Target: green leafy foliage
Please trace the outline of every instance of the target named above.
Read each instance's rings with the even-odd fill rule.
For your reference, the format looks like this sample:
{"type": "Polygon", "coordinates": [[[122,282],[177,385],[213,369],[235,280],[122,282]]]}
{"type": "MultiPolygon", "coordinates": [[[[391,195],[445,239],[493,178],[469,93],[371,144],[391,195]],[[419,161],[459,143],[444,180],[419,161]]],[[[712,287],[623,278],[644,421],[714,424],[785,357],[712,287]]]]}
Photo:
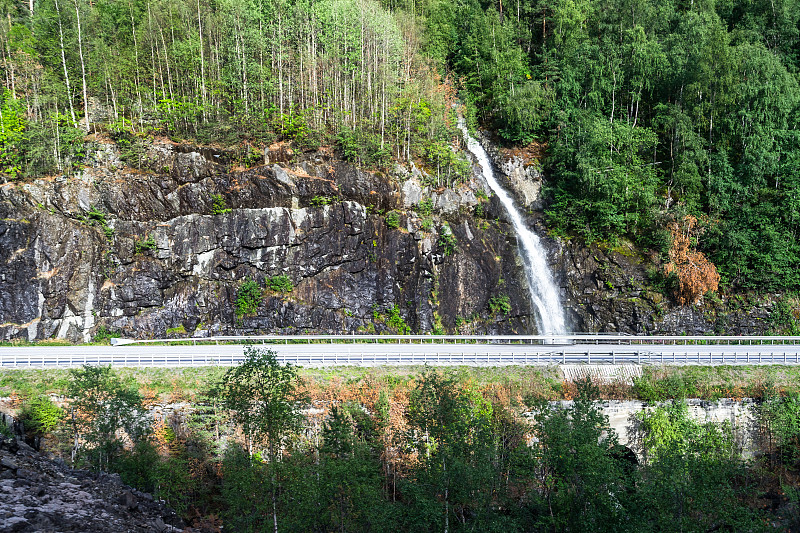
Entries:
{"type": "Polygon", "coordinates": [[[28,399],[24,402],[20,413],[19,418],[23,423],[26,431],[37,436],[43,436],[53,431],[57,427],[64,417],[64,411],[60,408],[48,397],[43,395],[39,395],[28,399]]]}
{"type": "Polygon", "coordinates": [[[762,447],[773,466],[780,466],[784,469],[788,466],[797,464],[800,459],[800,394],[792,393],[782,396],[775,394],[773,390],[762,402],[754,407],[754,413],[761,429],[760,435],[762,447]]]}
{"type": "Polygon", "coordinates": [[[449,226],[445,225],[441,228],[437,243],[446,257],[452,255],[458,250],[458,241],[449,226]]]}
{"type": "Polygon", "coordinates": [[[679,529],[705,530],[719,526],[738,531],[762,531],[765,527],[758,512],[741,503],[750,489],[745,480],[745,465],[736,451],[735,439],[730,424],[716,424],[709,422],[700,422],[689,417],[686,403],[679,401],[658,407],[637,417],[639,424],[634,434],[634,446],[644,458],[645,467],[642,473],[642,483],[639,491],[641,499],[647,505],[639,510],[644,523],[653,524],[669,522],[679,529]]]}
{"type": "Polygon", "coordinates": [[[95,222],[99,223],[101,227],[106,238],[110,240],[113,239],[114,233],[114,229],[109,226],[107,221],[106,214],[100,211],[95,208],[91,208],[87,213],[87,217],[89,221],[95,222]]]}
{"type": "Polygon", "coordinates": [[[289,433],[299,430],[301,419],[299,409],[303,399],[298,388],[296,367],[289,364],[280,364],[274,351],[247,346],[244,350],[245,359],[241,364],[230,369],[218,384],[216,393],[225,408],[230,410],[234,419],[243,429],[250,453],[263,449],[267,452],[270,464],[278,459],[282,439],[289,433]]]}
{"type": "Polygon", "coordinates": [[[425,217],[429,217],[432,215],[434,206],[432,198],[426,198],[417,203],[414,209],[420,216],[425,217]]]}
{"type": "Polygon", "coordinates": [[[108,470],[123,451],[123,438],[135,443],[145,438],[150,428],[140,393],[129,383],[123,382],[109,366],[96,366],[86,365],[69,371],[70,380],[67,392],[70,399],[68,410],[69,427],[74,436],[73,460],[81,460],[95,469],[108,470]]]}
{"type": "Polygon", "coordinates": [[[395,305],[394,305],[387,309],[387,325],[398,333],[403,335],[412,333],[410,328],[400,314],[399,308],[395,305]]]}
{"type": "Polygon", "coordinates": [[[320,207],[334,203],[337,199],[331,196],[323,196],[315,195],[309,202],[312,207],[320,207]]]}
{"type": "Polygon", "coordinates": [[[148,235],[143,239],[136,239],[134,242],[134,254],[142,254],[147,251],[154,250],[158,247],[154,237],[152,235],[148,235]]]}
{"type": "Polygon", "coordinates": [[[289,293],[293,291],[294,285],[292,281],[287,274],[280,274],[267,279],[267,285],[269,289],[276,292],[285,293],[289,293]]]}
{"type": "Polygon", "coordinates": [[[251,279],[246,279],[238,288],[236,296],[236,314],[239,318],[255,314],[262,299],[262,292],[261,288],[257,282],[251,279]]]}
{"type": "Polygon", "coordinates": [[[26,126],[24,101],[16,98],[7,88],[3,93],[0,108],[0,170],[14,180],[22,170],[22,165],[26,126]]]}
{"type": "Polygon", "coordinates": [[[538,464],[537,468],[544,481],[542,487],[542,498],[536,504],[551,506],[552,512],[548,513],[540,506],[537,518],[539,527],[552,530],[587,531],[624,531],[633,525],[628,523],[633,517],[625,494],[633,480],[626,475],[625,465],[609,453],[617,447],[617,437],[608,426],[608,421],[593,402],[599,391],[588,381],[577,383],[578,395],[571,406],[565,409],[550,409],[544,406],[537,417],[536,434],[538,440],[533,451],[538,464]]]}
{"type": "Polygon", "coordinates": [[[104,325],[100,325],[97,329],[93,338],[93,342],[97,343],[101,343],[108,342],[112,338],[117,338],[122,337],[120,333],[109,329],[104,325]]]}
{"type": "Polygon", "coordinates": [[[501,295],[497,296],[493,296],[489,301],[489,309],[491,313],[495,314],[499,314],[508,315],[511,309],[511,305],[509,296],[505,295],[501,295]]]}
{"type": "Polygon", "coordinates": [[[215,194],[211,196],[212,200],[212,214],[215,215],[225,214],[231,212],[231,209],[227,207],[226,199],[220,194],[215,194]]]}
{"type": "Polygon", "coordinates": [[[397,229],[399,226],[400,220],[399,216],[397,212],[392,211],[387,214],[385,218],[385,222],[387,226],[391,229],[397,229]]]}

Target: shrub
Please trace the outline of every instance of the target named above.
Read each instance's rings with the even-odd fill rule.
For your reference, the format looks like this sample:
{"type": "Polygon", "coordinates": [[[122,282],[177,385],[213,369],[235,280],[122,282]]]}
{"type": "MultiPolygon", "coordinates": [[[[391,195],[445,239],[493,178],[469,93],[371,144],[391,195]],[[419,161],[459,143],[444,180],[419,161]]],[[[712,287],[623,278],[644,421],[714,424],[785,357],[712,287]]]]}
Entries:
{"type": "Polygon", "coordinates": [[[431,198],[427,198],[421,201],[415,206],[414,210],[420,215],[424,217],[428,217],[432,214],[434,205],[431,198]]]}
{"type": "Polygon", "coordinates": [[[280,275],[274,276],[267,280],[267,285],[272,291],[284,293],[288,293],[293,291],[294,286],[292,281],[285,273],[280,275]]]}
{"type": "Polygon", "coordinates": [[[95,208],[91,208],[87,213],[87,217],[90,221],[99,223],[107,239],[113,238],[114,230],[108,226],[105,212],[103,213],[95,208]]]}
{"type": "Polygon", "coordinates": [[[386,224],[389,228],[394,229],[398,229],[400,220],[399,216],[396,212],[392,211],[393,212],[388,213],[385,219],[386,224]]]}
{"type": "Polygon", "coordinates": [[[677,274],[678,288],[675,295],[678,303],[682,305],[697,303],[704,294],[717,291],[720,277],[714,264],[709,261],[702,252],[696,251],[694,247],[696,236],[701,234],[702,230],[696,229],[697,219],[687,214],[681,223],[675,221],[668,226],[672,237],[672,245],[669,250],[669,262],[665,267],[665,274],[677,274]]]}
{"type": "Polygon", "coordinates": [[[98,343],[107,341],[112,338],[117,338],[121,336],[120,333],[112,331],[108,329],[103,325],[98,327],[98,328],[93,338],[93,342],[98,343]]]}
{"type": "Polygon", "coordinates": [[[490,312],[494,314],[503,313],[504,315],[508,315],[511,309],[510,298],[506,295],[492,297],[489,301],[489,308],[490,312]]]}
{"type": "Polygon", "coordinates": [[[23,423],[26,431],[38,436],[46,435],[55,429],[63,416],[63,410],[57,406],[46,396],[38,396],[26,401],[23,405],[20,415],[20,419],[23,423]]]}
{"type": "Polygon", "coordinates": [[[239,318],[248,315],[255,314],[261,299],[261,289],[257,282],[250,279],[246,279],[239,288],[237,292],[236,303],[236,313],[239,318]]]}
{"type": "Polygon", "coordinates": [[[312,207],[320,207],[331,204],[337,199],[329,196],[314,196],[309,202],[312,207]]]}
{"type": "Polygon", "coordinates": [[[184,335],[187,333],[184,325],[183,324],[179,325],[179,326],[166,329],[166,334],[169,335],[184,335]]]}
{"type": "Polygon", "coordinates": [[[387,322],[388,326],[395,329],[397,333],[403,335],[410,334],[411,330],[410,326],[408,326],[400,314],[399,308],[395,305],[394,305],[387,310],[388,321],[387,322]]]}
{"type": "Polygon", "coordinates": [[[135,254],[141,254],[149,250],[154,250],[157,246],[154,238],[152,235],[148,235],[144,240],[136,239],[134,245],[134,250],[135,254]]]}
{"type": "Polygon", "coordinates": [[[212,214],[216,215],[228,213],[232,210],[227,207],[226,201],[224,197],[220,194],[216,194],[211,197],[213,202],[212,207],[212,214]]]}
{"type": "Polygon", "coordinates": [[[449,256],[456,252],[458,243],[457,238],[453,235],[452,230],[446,225],[442,227],[442,231],[437,242],[443,252],[445,256],[449,256]]]}

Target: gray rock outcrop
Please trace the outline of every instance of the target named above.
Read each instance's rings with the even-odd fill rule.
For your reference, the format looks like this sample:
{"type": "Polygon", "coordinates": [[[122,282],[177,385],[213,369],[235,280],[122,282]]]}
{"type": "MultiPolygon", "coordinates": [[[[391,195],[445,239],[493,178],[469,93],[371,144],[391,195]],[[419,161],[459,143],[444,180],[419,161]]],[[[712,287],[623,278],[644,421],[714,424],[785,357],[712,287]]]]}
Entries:
{"type": "Polygon", "coordinates": [[[149,494],[140,492],[123,484],[118,476],[71,469],[59,463],[48,460],[21,442],[5,439],[0,434],[0,533],[21,532],[62,533],[71,532],[146,533],[191,532],[174,512],[149,494]]]}
{"type": "MultiPolygon", "coordinates": [[[[475,332],[531,332],[530,309],[515,250],[515,238],[503,221],[472,219],[461,208],[476,203],[472,192],[446,190],[431,195],[438,208],[426,229],[413,210],[402,211],[426,193],[400,184],[380,174],[363,172],[346,163],[311,154],[293,163],[275,163],[232,173],[221,163],[227,156],[169,144],[154,144],[148,152],[149,167],[144,171],[118,170],[113,150],[104,145],[96,162],[73,177],[57,177],[0,186],[0,339],[23,338],[30,340],[55,337],[86,342],[101,328],[134,337],[292,332],[349,333],[361,331],[392,331],[386,323],[389,309],[397,308],[412,331],[427,332],[440,325],[451,330],[468,318],[475,332]],[[265,289],[256,314],[237,317],[236,301],[238,286],[249,277],[265,289]],[[513,306],[507,316],[489,314],[488,299],[501,293],[509,296],[513,306]],[[267,278],[286,274],[295,286],[290,294],[268,291],[267,278]],[[441,228],[450,227],[459,245],[450,253],[440,243],[441,228]],[[382,215],[394,209],[400,213],[400,228],[389,227],[382,215]],[[213,204],[222,197],[226,210],[213,204]]],[[[274,162],[287,148],[270,155],[274,162]]]]}

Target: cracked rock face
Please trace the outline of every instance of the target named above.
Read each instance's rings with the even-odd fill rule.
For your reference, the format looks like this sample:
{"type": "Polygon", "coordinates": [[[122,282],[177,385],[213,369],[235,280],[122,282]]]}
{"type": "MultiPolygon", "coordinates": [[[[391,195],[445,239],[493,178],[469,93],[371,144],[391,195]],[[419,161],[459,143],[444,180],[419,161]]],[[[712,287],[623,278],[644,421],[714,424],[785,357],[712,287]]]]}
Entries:
{"type": "Polygon", "coordinates": [[[271,164],[236,172],[227,171],[225,153],[168,144],[154,144],[149,150],[149,168],[139,171],[123,170],[108,143],[76,177],[43,178],[27,183],[0,186],[0,340],[20,337],[31,340],[55,337],[86,342],[102,327],[132,337],[268,333],[345,333],[390,331],[387,311],[396,307],[412,332],[429,332],[439,324],[452,331],[498,333],[534,333],[525,283],[510,226],[495,218],[477,219],[462,214],[478,201],[471,189],[432,191],[418,185],[402,185],[378,173],[368,173],[318,154],[296,158],[294,163],[274,163],[291,158],[284,145],[267,155],[271,164]],[[237,317],[237,290],[245,279],[255,280],[264,291],[255,314],[237,317]],[[430,196],[437,208],[429,228],[412,210],[401,211],[430,196]],[[268,278],[286,274],[295,288],[286,295],[268,289],[268,278]],[[511,300],[511,312],[498,316],[489,312],[489,299],[506,294],[511,300]],[[439,240],[446,223],[458,242],[455,251],[449,253],[439,240]],[[399,228],[388,227],[384,214],[398,209],[399,228]],[[222,197],[226,208],[213,204],[222,197]]]}
{"type": "Polygon", "coordinates": [[[154,500],[152,496],[123,485],[118,475],[97,474],[79,470],[73,470],[61,464],[47,460],[20,441],[5,440],[0,435],[0,532],[97,532],[120,533],[171,532],[188,531],[178,516],[163,504],[154,500]]]}

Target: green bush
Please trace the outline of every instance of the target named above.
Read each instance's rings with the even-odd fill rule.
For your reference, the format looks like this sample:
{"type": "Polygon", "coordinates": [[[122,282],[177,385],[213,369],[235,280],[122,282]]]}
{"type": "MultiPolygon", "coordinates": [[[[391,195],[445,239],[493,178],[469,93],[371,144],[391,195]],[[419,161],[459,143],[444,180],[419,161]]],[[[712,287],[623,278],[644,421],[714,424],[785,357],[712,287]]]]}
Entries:
{"type": "Polygon", "coordinates": [[[135,254],[142,254],[146,251],[156,249],[157,246],[154,238],[152,235],[148,235],[144,240],[139,239],[135,240],[134,246],[134,250],[135,254]]]}
{"type": "Polygon", "coordinates": [[[381,148],[381,137],[365,128],[350,129],[346,126],[341,126],[335,140],[343,159],[357,164],[371,167],[384,168],[388,167],[392,161],[391,151],[386,146],[381,148]]]}
{"type": "Polygon", "coordinates": [[[280,275],[274,276],[267,280],[267,285],[272,291],[284,293],[288,293],[293,291],[294,286],[292,281],[285,273],[280,275]]]}
{"type": "Polygon", "coordinates": [[[336,198],[329,196],[321,196],[317,195],[312,198],[309,203],[310,203],[311,207],[320,207],[331,204],[336,201],[336,198]]]}
{"type": "Polygon", "coordinates": [[[506,295],[492,297],[489,301],[489,308],[490,312],[494,314],[503,313],[504,315],[508,315],[511,309],[510,298],[506,295]]]}
{"type": "Polygon", "coordinates": [[[101,227],[106,237],[110,240],[114,234],[114,230],[108,226],[106,216],[106,214],[100,211],[95,208],[91,208],[87,213],[87,218],[92,222],[97,222],[101,227]]]}
{"type": "Polygon", "coordinates": [[[50,398],[46,396],[38,396],[27,400],[23,405],[20,415],[20,420],[22,421],[27,432],[38,436],[42,436],[47,434],[54,430],[63,417],[63,410],[54,404],[50,398]]]}
{"type": "Polygon", "coordinates": [[[213,206],[212,204],[212,214],[215,215],[230,213],[231,209],[227,207],[226,201],[224,197],[220,194],[214,194],[212,197],[213,206]]]}
{"type": "Polygon", "coordinates": [[[255,314],[262,297],[262,292],[258,283],[250,279],[246,279],[241,285],[238,290],[236,300],[236,313],[239,318],[248,315],[255,314]]]}
{"type": "Polygon", "coordinates": [[[457,250],[458,243],[457,239],[450,228],[446,226],[442,226],[441,233],[437,242],[439,246],[442,250],[445,256],[449,256],[455,253],[457,250]]]}
{"type": "Polygon", "coordinates": [[[434,205],[431,198],[427,198],[421,201],[415,206],[414,210],[422,217],[426,217],[430,216],[433,212],[434,205]]]}
{"type": "Polygon", "coordinates": [[[406,335],[410,334],[411,330],[410,326],[408,326],[400,314],[399,308],[395,305],[394,305],[387,310],[388,321],[387,322],[388,326],[395,329],[398,334],[406,335]]]}
{"type": "Polygon", "coordinates": [[[669,374],[663,377],[658,377],[651,375],[645,375],[640,378],[634,379],[634,391],[638,398],[644,401],[651,402],[661,402],[666,400],[675,399],[683,400],[685,398],[697,396],[698,392],[694,383],[688,378],[679,374],[669,374]]]}
{"type": "Polygon", "coordinates": [[[386,224],[388,228],[394,229],[398,229],[400,220],[398,213],[393,211],[388,213],[385,219],[386,224]]]}
{"type": "Polygon", "coordinates": [[[112,338],[117,338],[121,337],[121,334],[108,329],[104,325],[100,325],[97,330],[93,338],[93,342],[98,343],[104,342],[109,340],[112,338]]]}

